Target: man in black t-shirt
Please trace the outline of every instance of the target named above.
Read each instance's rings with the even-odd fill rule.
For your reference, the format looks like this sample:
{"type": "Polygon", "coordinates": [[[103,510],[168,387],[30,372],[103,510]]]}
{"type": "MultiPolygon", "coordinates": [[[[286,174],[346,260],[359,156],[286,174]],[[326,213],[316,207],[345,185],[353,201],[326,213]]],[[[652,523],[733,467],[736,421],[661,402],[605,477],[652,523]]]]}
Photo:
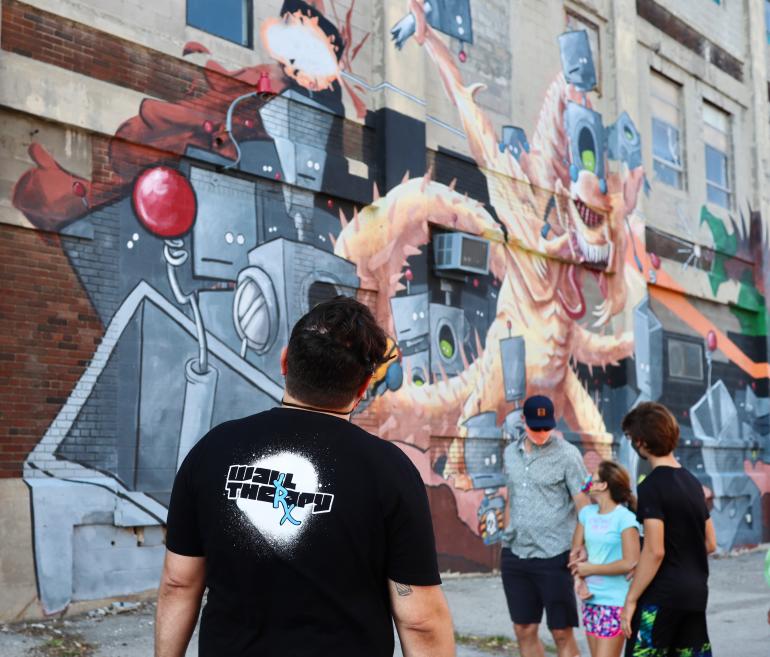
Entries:
{"type": "Polygon", "coordinates": [[[673,415],[661,404],[647,402],[639,405],[624,417],[622,425],[625,434],[641,457],[650,461],[653,470],[638,487],[637,519],[644,527],[644,543],[633,581],[629,589],[622,614],[622,625],[627,638],[626,657],[645,657],[649,655],[691,655],[695,657],[711,657],[711,647],[707,632],[706,615],[709,572],[707,554],[716,550],[716,537],[713,524],[708,512],[702,486],[694,476],[680,465],[673,454],[679,439],[679,427],[673,415]]]}
{"type": "Polygon", "coordinates": [[[316,306],[295,325],[281,361],[287,385],[281,407],[215,427],[191,450],[176,476],[168,513],[167,550],[158,601],[155,657],[182,657],[194,629],[204,589],[208,589],[199,635],[199,657],[327,656],[344,657],[391,657],[394,649],[393,624],[394,620],[406,656],[449,657],[455,655],[452,622],[440,584],[431,518],[425,488],[417,469],[397,446],[369,434],[349,421],[386,349],[386,337],[367,308],[351,298],[340,297],[316,306]]]}

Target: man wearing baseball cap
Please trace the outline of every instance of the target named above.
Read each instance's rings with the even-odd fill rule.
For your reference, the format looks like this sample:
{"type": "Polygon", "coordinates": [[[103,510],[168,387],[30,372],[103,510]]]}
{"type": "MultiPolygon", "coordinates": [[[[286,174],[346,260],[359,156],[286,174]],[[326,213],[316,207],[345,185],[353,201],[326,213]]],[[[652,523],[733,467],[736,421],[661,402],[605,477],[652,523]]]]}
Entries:
{"type": "Polygon", "coordinates": [[[504,453],[504,466],[507,480],[509,520],[503,537],[501,568],[503,584],[509,610],[522,657],[543,657],[544,650],[537,633],[545,608],[548,626],[556,645],[559,657],[575,657],[580,654],[572,629],[579,626],[577,607],[572,578],[567,566],[570,559],[570,548],[578,511],[590,501],[581,490],[587,473],[578,449],[553,431],[556,425],[553,404],[549,397],[538,395],[526,399],[524,406],[525,434],[507,447],[504,453]]]}

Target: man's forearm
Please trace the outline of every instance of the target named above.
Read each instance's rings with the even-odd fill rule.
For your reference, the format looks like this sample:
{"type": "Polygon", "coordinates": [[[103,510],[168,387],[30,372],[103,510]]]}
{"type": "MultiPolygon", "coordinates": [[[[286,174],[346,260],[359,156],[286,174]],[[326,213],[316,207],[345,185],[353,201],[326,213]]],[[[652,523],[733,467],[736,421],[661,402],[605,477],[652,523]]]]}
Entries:
{"type": "Polygon", "coordinates": [[[179,587],[164,583],[160,586],[157,608],[155,632],[155,657],[184,657],[191,636],[196,625],[202,597],[202,591],[188,587],[179,587]]]}
{"type": "Polygon", "coordinates": [[[626,600],[636,602],[652,581],[660,567],[664,556],[663,554],[657,554],[649,550],[645,546],[642,550],[626,600]]]}

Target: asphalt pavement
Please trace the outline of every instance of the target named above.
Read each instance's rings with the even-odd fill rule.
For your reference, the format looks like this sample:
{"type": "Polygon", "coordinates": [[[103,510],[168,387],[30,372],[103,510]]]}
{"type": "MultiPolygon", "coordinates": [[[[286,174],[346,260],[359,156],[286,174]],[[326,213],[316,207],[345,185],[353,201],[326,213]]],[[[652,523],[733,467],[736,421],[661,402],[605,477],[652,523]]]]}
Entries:
{"type": "MultiPolygon", "coordinates": [[[[0,656],[5,657],[150,657],[153,651],[154,601],[137,602],[125,600],[79,615],[0,626],[0,656]]],[[[708,613],[709,628],[715,657],[770,657],[770,626],[768,620],[770,593],[762,574],[765,549],[711,560],[710,597],[708,613]]],[[[498,576],[444,576],[444,588],[453,615],[458,641],[458,657],[489,657],[493,655],[517,655],[500,580],[498,576]]],[[[555,654],[552,642],[544,626],[542,632],[548,654],[555,654]]],[[[583,657],[589,657],[582,631],[577,630],[583,657]]],[[[198,657],[197,643],[193,638],[186,657],[198,657]]]]}

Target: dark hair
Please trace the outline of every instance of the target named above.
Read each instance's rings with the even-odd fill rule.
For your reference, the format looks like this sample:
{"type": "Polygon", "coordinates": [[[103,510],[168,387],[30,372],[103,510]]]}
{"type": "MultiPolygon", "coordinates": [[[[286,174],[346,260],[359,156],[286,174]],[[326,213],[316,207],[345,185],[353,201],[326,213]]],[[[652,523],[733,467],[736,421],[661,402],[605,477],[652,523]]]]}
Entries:
{"type": "Polygon", "coordinates": [[[608,489],[611,499],[618,504],[624,504],[632,510],[636,510],[637,501],[635,496],[632,491],[630,475],[625,468],[615,462],[604,460],[599,465],[597,471],[599,479],[607,484],[608,489]]]}
{"type": "Polygon", "coordinates": [[[301,318],[294,327],[289,340],[287,359],[286,390],[294,397],[310,405],[333,409],[342,408],[351,403],[360,387],[384,360],[387,343],[386,336],[367,307],[354,299],[346,296],[338,296],[316,306],[301,318]]]}
{"type": "Polygon", "coordinates": [[[635,445],[642,445],[646,451],[655,456],[665,456],[673,452],[679,441],[680,431],[678,423],[671,412],[664,405],[654,402],[643,402],[627,414],[622,420],[622,429],[635,445]]]}

